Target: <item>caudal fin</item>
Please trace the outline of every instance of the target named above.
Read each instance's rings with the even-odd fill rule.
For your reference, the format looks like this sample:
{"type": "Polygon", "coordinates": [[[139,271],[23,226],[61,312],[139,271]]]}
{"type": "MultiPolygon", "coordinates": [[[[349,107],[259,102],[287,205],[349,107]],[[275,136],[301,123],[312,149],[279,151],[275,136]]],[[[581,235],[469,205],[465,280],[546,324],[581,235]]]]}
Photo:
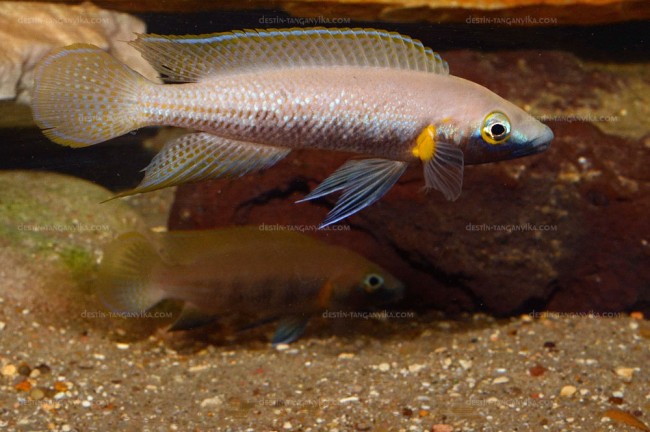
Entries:
{"type": "Polygon", "coordinates": [[[119,313],[135,313],[145,311],[164,299],[164,292],[151,284],[153,270],[161,263],[161,259],[149,240],[140,233],[132,232],[120,236],[106,247],[99,272],[98,287],[98,294],[100,299],[111,311],[119,313]]]}
{"type": "Polygon", "coordinates": [[[35,121],[47,137],[58,144],[74,147],[82,147],[105,141],[146,125],[143,111],[138,103],[144,88],[152,83],[96,46],[88,44],[74,44],[54,51],[36,66],[34,78],[34,89],[32,107],[35,121]]]}

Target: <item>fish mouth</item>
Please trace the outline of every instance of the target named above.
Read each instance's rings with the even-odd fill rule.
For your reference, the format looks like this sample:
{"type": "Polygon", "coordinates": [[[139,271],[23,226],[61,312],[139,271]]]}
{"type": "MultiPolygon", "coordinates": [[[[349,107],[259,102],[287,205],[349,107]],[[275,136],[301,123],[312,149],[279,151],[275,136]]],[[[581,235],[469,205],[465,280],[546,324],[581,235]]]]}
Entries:
{"type": "Polygon", "coordinates": [[[544,125],[544,131],[534,139],[521,148],[516,150],[512,154],[513,158],[517,158],[537,154],[546,151],[550,146],[551,142],[554,138],[554,135],[551,129],[544,125]]]}
{"type": "Polygon", "coordinates": [[[536,138],[530,145],[535,149],[537,153],[545,151],[550,147],[550,143],[554,138],[554,134],[548,126],[544,126],[544,132],[536,138]]]}

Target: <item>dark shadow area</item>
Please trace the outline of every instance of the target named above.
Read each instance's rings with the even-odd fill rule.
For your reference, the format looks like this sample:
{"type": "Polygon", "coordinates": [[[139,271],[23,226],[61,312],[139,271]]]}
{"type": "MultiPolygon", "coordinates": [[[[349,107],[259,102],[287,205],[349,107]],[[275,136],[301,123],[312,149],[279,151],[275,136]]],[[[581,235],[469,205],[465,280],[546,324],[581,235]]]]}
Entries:
{"type": "Polygon", "coordinates": [[[157,129],[143,129],[108,142],[82,148],[70,148],[59,145],[46,138],[38,129],[32,128],[8,129],[0,128],[0,170],[10,170],[14,169],[29,170],[52,171],[76,176],[96,183],[115,191],[136,187],[143,175],[142,169],[147,166],[154,154],[141,145],[143,140],[154,135],[157,129]]]}
{"type": "MultiPolygon", "coordinates": [[[[648,23],[644,22],[636,22],[590,26],[559,26],[537,27],[511,26],[506,25],[405,23],[354,21],[338,27],[377,27],[406,34],[422,41],[426,45],[440,52],[463,49],[479,51],[518,50],[557,50],[571,52],[584,59],[615,63],[647,61],[650,57],[650,52],[647,48],[648,23]]],[[[284,12],[272,10],[257,10],[253,11],[222,11],[180,14],[138,14],[146,22],[150,33],[171,34],[201,34],[251,28],[286,27],[287,25],[272,25],[264,24],[264,18],[272,17],[278,20],[291,17],[284,12]]]]}

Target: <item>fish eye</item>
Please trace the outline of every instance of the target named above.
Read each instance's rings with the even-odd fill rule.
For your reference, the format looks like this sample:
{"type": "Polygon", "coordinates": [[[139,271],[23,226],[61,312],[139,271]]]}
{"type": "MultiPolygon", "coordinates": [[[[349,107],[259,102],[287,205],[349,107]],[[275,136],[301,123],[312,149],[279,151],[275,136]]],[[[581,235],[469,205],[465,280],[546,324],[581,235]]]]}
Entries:
{"type": "Polygon", "coordinates": [[[504,113],[497,111],[493,111],[485,117],[481,131],[481,135],[484,141],[494,145],[503,143],[510,137],[511,127],[509,119],[504,113]]]}
{"type": "Polygon", "coordinates": [[[363,283],[365,291],[369,293],[372,293],[383,285],[384,281],[383,277],[379,275],[372,273],[373,274],[368,274],[365,278],[363,283]]]}

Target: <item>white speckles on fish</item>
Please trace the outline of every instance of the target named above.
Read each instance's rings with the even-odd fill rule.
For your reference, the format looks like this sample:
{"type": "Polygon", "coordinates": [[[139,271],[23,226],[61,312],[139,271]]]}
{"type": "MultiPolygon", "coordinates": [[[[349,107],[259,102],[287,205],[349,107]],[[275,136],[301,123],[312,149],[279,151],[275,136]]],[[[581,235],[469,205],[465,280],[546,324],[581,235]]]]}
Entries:
{"type": "Polygon", "coordinates": [[[373,157],[369,159],[349,161],[304,199],[308,200],[341,190],[342,197],[323,224],[332,224],[375,202],[393,186],[410,162],[423,162],[426,187],[440,190],[448,199],[456,199],[461,192],[464,164],[476,164],[524,156],[545,150],[554,136],[550,129],[514,105],[477,84],[449,75],[447,63],[420,42],[399,34],[370,29],[309,29],[253,30],[198,36],[140,35],[132,44],[169,81],[183,84],[155,85],[92,45],[74,45],[56,51],[40,63],[35,72],[34,117],[47,136],[58,143],[71,146],[92,145],[144,126],[165,125],[192,128],[198,131],[170,142],[152,161],[140,186],[126,194],[143,192],[177,184],[242,174],[271,166],[296,147],[348,151],[373,157]]]}

